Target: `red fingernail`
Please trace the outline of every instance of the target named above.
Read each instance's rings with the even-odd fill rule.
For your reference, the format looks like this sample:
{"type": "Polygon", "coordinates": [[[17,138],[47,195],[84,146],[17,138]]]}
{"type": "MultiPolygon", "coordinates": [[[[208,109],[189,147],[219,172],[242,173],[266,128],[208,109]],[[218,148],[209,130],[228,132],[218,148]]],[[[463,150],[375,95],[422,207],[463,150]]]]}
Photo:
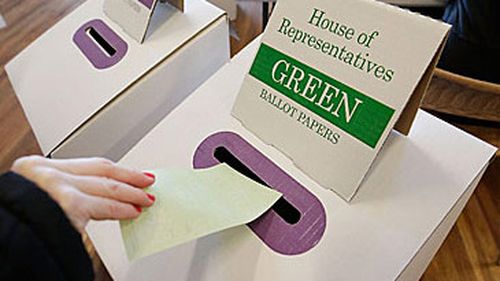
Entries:
{"type": "Polygon", "coordinates": [[[142,208],[138,206],[134,206],[136,210],[140,213],[142,212],[142,208]]]}
{"type": "Polygon", "coordinates": [[[147,193],[147,197],[154,202],[156,199],[154,195],[147,193]]]}
{"type": "Polygon", "coordinates": [[[155,179],[155,175],[149,172],[143,172],[143,174],[153,179],[155,179]]]}

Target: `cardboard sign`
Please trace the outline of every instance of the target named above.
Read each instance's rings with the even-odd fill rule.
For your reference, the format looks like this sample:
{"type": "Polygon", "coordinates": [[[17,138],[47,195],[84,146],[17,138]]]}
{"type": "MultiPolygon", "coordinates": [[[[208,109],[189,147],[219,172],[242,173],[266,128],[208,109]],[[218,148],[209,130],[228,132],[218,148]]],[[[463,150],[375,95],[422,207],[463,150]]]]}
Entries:
{"type": "Polygon", "coordinates": [[[279,2],[269,23],[254,61],[243,83],[232,113],[242,124],[265,142],[283,152],[303,171],[321,185],[336,192],[347,201],[353,197],[391,130],[399,119],[397,129],[406,134],[410,127],[441,50],[449,28],[446,24],[391,6],[374,1],[358,0],[349,1],[335,0],[323,0],[307,1],[290,0],[279,2]]]}
{"type": "Polygon", "coordinates": [[[145,38],[152,19],[155,8],[158,2],[167,2],[174,7],[182,12],[184,9],[184,0],[170,0],[166,1],[156,0],[106,0],[104,3],[104,11],[109,18],[110,18],[123,28],[123,30],[137,41],[141,43],[143,42],[145,38]]]}

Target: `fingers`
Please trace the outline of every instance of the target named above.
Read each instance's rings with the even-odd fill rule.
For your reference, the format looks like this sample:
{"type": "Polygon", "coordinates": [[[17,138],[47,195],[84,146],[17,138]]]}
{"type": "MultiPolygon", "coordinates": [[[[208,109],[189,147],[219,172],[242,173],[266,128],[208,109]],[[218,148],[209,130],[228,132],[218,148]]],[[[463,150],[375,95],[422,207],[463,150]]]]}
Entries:
{"type": "Polygon", "coordinates": [[[128,184],[121,182],[112,179],[92,176],[71,176],[70,183],[81,191],[90,195],[102,197],[119,201],[124,203],[128,203],[144,207],[148,207],[152,205],[155,199],[153,195],[148,194],[145,192],[128,184]]]}
{"type": "Polygon", "coordinates": [[[11,171],[24,176],[27,178],[31,178],[33,175],[33,171],[36,167],[40,166],[44,166],[43,165],[42,163],[46,162],[46,158],[43,157],[38,155],[32,155],[30,156],[26,156],[19,158],[15,161],[14,162],[11,167],[11,171]]]}
{"type": "Polygon", "coordinates": [[[131,169],[120,166],[107,159],[101,158],[81,158],[79,159],[48,159],[48,165],[63,171],[74,174],[79,175],[97,176],[110,178],[134,186],[142,188],[149,186],[154,183],[154,175],[148,173],[144,173],[131,169]]]}
{"type": "Polygon", "coordinates": [[[106,219],[133,219],[140,215],[142,208],[151,206],[156,198],[139,189],[152,185],[154,181],[154,175],[147,174],[120,166],[109,160],[101,158],[88,158],[61,160],[48,159],[40,156],[31,156],[21,158],[12,165],[11,170],[36,183],[40,188],[48,193],[62,208],[71,222],[79,231],[83,231],[89,219],[101,220],[106,219]]]}
{"type": "Polygon", "coordinates": [[[89,197],[87,201],[87,205],[91,219],[98,220],[106,220],[110,219],[114,220],[133,219],[138,217],[141,213],[141,209],[130,204],[120,202],[106,198],[98,197],[89,197]]]}
{"type": "Polygon", "coordinates": [[[55,195],[56,200],[62,208],[75,228],[80,232],[82,232],[90,219],[101,220],[110,220],[133,219],[138,217],[142,211],[141,208],[128,203],[120,202],[112,199],[89,195],[69,186],[65,186],[64,188],[59,189],[55,195]]]}

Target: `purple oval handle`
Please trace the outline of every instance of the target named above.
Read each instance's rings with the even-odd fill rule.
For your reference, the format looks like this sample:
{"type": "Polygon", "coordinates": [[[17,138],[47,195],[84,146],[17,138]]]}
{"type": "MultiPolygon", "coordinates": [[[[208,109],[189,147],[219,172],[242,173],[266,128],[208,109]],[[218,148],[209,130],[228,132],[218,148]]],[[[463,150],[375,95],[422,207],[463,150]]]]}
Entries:
{"type": "Polygon", "coordinates": [[[127,43],[107,25],[101,19],[94,19],[82,25],[76,32],[73,37],[73,41],[79,49],[96,69],[106,69],[118,63],[125,55],[127,53],[128,47],[127,43]],[[105,48],[98,45],[99,43],[92,39],[89,32],[90,30],[104,41],[100,43],[112,49],[112,53],[106,53],[105,48]]]}
{"type": "Polygon", "coordinates": [[[261,179],[269,186],[283,194],[283,198],[298,210],[301,215],[297,223],[289,224],[275,212],[271,209],[254,221],[248,224],[252,231],[267,245],[276,252],[286,255],[295,255],[303,253],[313,248],[320,240],[325,232],[326,224],[326,213],[320,201],[314,195],[241,137],[234,132],[218,132],[206,138],[196,149],[193,159],[193,168],[208,168],[221,163],[214,155],[215,151],[218,147],[224,147],[261,179]]]}

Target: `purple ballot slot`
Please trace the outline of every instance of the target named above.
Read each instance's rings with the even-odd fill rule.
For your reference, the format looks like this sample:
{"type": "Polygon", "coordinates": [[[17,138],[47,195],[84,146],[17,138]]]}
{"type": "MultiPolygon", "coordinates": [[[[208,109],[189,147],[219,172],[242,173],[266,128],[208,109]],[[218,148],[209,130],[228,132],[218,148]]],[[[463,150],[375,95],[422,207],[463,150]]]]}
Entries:
{"type": "Polygon", "coordinates": [[[208,137],[199,145],[194,154],[193,163],[194,168],[206,168],[214,166],[220,163],[226,163],[246,176],[258,182],[276,190],[283,194],[282,198],[268,211],[256,220],[248,224],[252,231],[267,245],[276,252],[286,255],[295,255],[303,253],[311,249],[319,242],[325,231],[326,223],[326,213],[321,203],[314,195],[236,133],[230,132],[218,132],[208,137]]]}
{"type": "Polygon", "coordinates": [[[92,65],[98,69],[106,69],[118,63],[125,55],[127,53],[128,47],[127,43],[122,39],[107,25],[101,19],[94,19],[81,26],[76,32],[73,37],[73,41],[84,55],[92,64],[92,65]]]}

